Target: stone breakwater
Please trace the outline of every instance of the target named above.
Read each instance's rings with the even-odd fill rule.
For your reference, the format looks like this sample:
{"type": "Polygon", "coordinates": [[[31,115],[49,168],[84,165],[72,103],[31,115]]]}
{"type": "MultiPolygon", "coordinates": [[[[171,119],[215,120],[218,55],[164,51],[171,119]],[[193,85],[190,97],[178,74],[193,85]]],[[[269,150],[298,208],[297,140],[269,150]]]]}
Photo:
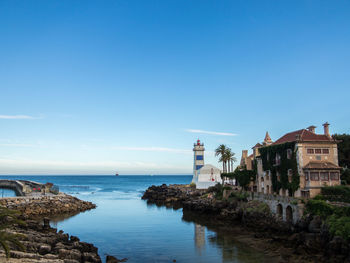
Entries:
{"type": "Polygon", "coordinates": [[[240,198],[232,198],[224,200],[220,198],[215,198],[215,193],[207,190],[198,190],[185,186],[175,185],[152,186],[146,190],[142,198],[148,202],[175,208],[183,208],[183,218],[199,222],[207,222],[211,225],[223,226],[228,227],[234,225],[239,225],[246,231],[250,231],[254,237],[264,240],[264,245],[267,250],[272,249],[276,251],[277,246],[279,251],[283,251],[284,256],[281,262],[350,262],[350,244],[341,238],[330,234],[326,225],[318,216],[306,215],[294,225],[285,222],[272,215],[267,205],[258,201],[254,201],[240,200],[240,198]]]}
{"type": "Polygon", "coordinates": [[[31,220],[26,220],[25,225],[21,226],[20,225],[12,227],[9,231],[13,233],[22,234],[21,242],[26,249],[25,252],[21,251],[18,251],[16,247],[12,247],[10,253],[11,259],[6,260],[4,252],[0,250],[0,262],[17,263],[15,262],[30,263],[76,263],[85,262],[98,263],[102,262],[98,253],[98,249],[91,244],[80,241],[78,237],[70,236],[62,231],[57,232],[57,229],[51,227],[47,224],[42,224],[39,222],[31,220]]]}
{"type": "Polygon", "coordinates": [[[72,196],[61,193],[57,195],[37,196],[15,197],[4,198],[0,198],[0,206],[19,211],[24,218],[48,217],[57,215],[81,212],[92,209],[96,208],[96,205],[90,202],[84,201],[72,196]]]}

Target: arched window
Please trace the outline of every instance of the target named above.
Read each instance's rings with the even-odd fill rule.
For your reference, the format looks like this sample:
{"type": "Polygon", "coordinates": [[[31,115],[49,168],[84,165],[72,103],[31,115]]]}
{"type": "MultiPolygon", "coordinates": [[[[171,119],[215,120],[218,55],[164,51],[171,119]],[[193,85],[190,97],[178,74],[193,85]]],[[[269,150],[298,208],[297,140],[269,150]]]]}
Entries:
{"type": "Polygon", "coordinates": [[[287,149],[287,159],[291,159],[292,157],[292,150],[291,149],[287,149]]]}

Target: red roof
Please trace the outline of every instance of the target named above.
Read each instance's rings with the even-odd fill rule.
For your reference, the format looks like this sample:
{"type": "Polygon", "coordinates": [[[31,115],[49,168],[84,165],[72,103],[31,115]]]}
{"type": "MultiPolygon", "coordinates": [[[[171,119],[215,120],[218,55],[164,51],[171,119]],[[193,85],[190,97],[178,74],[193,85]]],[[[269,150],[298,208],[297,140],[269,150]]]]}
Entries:
{"type": "Polygon", "coordinates": [[[288,133],[283,136],[273,143],[273,145],[280,144],[288,142],[301,141],[306,141],[325,142],[336,142],[333,138],[323,134],[316,134],[305,129],[301,129],[293,132],[288,133]]]}
{"type": "Polygon", "coordinates": [[[340,169],[342,168],[332,163],[328,162],[310,162],[302,168],[307,169],[340,169]]]}

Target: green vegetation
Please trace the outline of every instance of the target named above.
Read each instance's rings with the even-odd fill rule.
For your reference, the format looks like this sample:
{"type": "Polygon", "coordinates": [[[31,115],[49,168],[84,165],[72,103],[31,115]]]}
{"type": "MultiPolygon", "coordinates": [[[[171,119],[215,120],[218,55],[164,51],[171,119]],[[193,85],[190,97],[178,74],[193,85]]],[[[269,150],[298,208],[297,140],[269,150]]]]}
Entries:
{"type": "Polygon", "coordinates": [[[274,192],[279,192],[280,189],[288,190],[291,195],[299,188],[300,182],[300,178],[298,173],[296,157],[297,149],[295,149],[295,142],[287,142],[287,143],[269,146],[260,148],[259,150],[261,157],[264,171],[270,171],[271,175],[272,187],[274,192]],[[288,170],[292,170],[291,181],[289,178],[288,174],[288,170]],[[288,158],[288,151],[290,151],[290,158],[288,158]]]}
{"type": "Polygon", "coordinates": [[[245,212],[254,213],[264,214],[266,215],[270,214],[270,210],[269,206],[265,203],[257,201],[252,201],[248,203],[248,205],[245,210],[247,211],[245,212]]]}
{"type": "Polygon", "coordinates": [[[321,194],[315,197],[316,200],[326,200],[338,202],[343,202],[350,203],[350,189],[348,186],[340,185],[338,186],[327,186],[322,188],[321,190],[321,194]]]}
{"type": "Polygon", "coordinates": [[[229,197],[229,200],[235,200],[247,202],[248,201],[247,196],[248,198],[249,194],[245,192],[232,192],[229,197]]]}
{"type": "Polygon", "coordinates": [[[222,199],[223,195],[224,187],[219,183],[214,186],[208,188],[208,192],[210,192],[214,193],[215,198],[218,199],[222,199]]]}
{"type": "Polygon", "coordinates": [[[350,135],[348,134],[337,134],[333,135],[333,138],[341,142],[338,143],[338,152],[339,164],[340,166],[350,168],[350,135]]]}
{"type": "Polygon", "coordinates": [[[344,168],[341,173],[341,180],[342,184],[346,185],[350,185],[350,169],[348,168],[344,168]]]}
{"type": "Polygon", "coordinates": [[[342,184],[346,184],[349,185],[350,183],[350,135],[348,134],[336,134],[332,136],[334,137],[333,138],[339,141],[338,146],[338,150],[339,166],[343,167],[343,172],[342,170],[341,176],[342,184]]]}
{"type": "Polygon", "coordinates": [[[22,235],[18,234],[14,234],[8,231],[8,228],[13,225],[18,224],[24,224],[24,222],[20,220],[18,220],[17,215],[18,217],[18,212],[2,207],[0,207],[0,245],[4,250],[7,258],[11,257],[10,256],[10,244],[14,245],[21,250],[25,250],[25,248],[18,239],[25,237],[22,235]]]}
{"type": "Polygon", "coordinates": [[[331,234],[342,237],[348,241],[350,241],[350,207],[346,207],[336,206],[330,204],[323,200],[316,200],[310,199],[306,205],[305,213],[309,213],[313,215],[319,215],[329,227],[331,234]]]}
{"type": "Polygon", "coordinates": [[[233,163],[236,162],[235,154],[230,148],[223,144],[222,144],[218,146],[215,151],[215,156],[220,156],[219,161],[223,163],[223,171],[224,173],[231,172],[233,168],[233,163]]]}
{"type": "Polygon", "coordinates": [[[196,184],[193,182],[191,182],[189,186],[192,188],[196,188],[196,184]]]}
{"type": "Polygon", "coordinates": [[[243,189],[247,190],[248,186],[251,181],[255,181],[255,177],[256,173],[255,174],[254,170],[240,169],[237,167],[234,172],[230,173],[223,173],[222,176],[232,179],[236,179],[238,183],[243,189]]]}

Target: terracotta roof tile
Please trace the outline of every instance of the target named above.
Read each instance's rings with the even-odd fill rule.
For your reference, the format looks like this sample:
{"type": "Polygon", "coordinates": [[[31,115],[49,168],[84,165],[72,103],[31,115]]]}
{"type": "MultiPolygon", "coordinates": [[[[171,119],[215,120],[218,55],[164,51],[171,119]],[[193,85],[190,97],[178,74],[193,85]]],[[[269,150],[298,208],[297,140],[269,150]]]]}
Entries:
{"type": "Polygon", "coordinates": [[[308,164],[303,167],[303,169],[340,169],[342,168],[332,163],[328,162],[309,162],[308,164]]]}
{"type": "Polygon", "coordinates": [[[273,143],[273,145],[280,144],[288,142],[301,141],[318,141],[316,142],[323,141],[335,141],[334,139],[323,134],[316,134],[305,129],[300,129],[302,130],[299,130],[292,132],[286,134],[273,143]]]}

